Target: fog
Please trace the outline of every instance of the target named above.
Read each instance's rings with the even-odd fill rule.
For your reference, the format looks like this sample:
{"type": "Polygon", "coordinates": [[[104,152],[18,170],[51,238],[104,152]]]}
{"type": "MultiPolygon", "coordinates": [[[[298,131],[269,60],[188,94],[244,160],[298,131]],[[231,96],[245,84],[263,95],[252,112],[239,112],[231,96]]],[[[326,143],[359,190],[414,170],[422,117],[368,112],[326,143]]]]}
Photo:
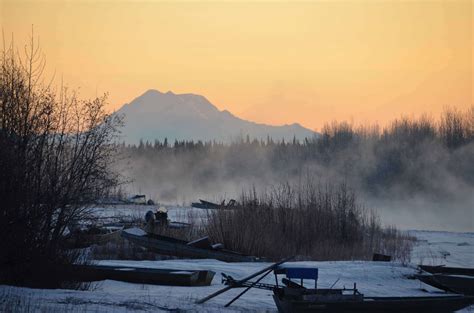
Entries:
{"type": "Polygon", "coordinates": [[[403,229],[419,229],[461,231],[474,231],[474,108],[464,112],[453,110],[445,112],[437,121],[423,116],[419,119],[398,119],[385,128],[356,126],[346,123],[333,123],[325,126],[320,136],[300,142],[295,140],[289,143],[270,139],[259,141],[246,137],[229,144],[207,143],[189,141],[166,144],[162,142],[142,143],[137,146],[121,146],[122,157],[121,172],[132,181],[126,187],[127,193],[143,193],[157,202],[187,205],[199,199],[215,201],[238,199],[241,193],[252,188],[262,191],[280,183],[286,182],[296,185],[307,179],[323,184],[343,182],[352,188],[366,207],[377,211],[385,225],[395,225],[403,229]]]}

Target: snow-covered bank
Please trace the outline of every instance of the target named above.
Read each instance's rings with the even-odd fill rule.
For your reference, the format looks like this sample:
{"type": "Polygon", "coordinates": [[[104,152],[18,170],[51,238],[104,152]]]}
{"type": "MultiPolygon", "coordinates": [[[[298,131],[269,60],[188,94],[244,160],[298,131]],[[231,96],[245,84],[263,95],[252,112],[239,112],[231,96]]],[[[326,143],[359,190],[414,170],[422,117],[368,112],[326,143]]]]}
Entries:
{"type": "MultiPolygon", "coordinates": [[[[220,273],[225,273],[240,278],[257,271],[267,265],[266,263],[227,263],[214,260],[178,260],[156,261],[120,261],[109,260],[98,262],[105,265],[127,265],[143,267],[187,269],[203,269],[212,270],[217,273],[210,287],[176,287],[133,284],[108,280],[93,284],[90,291],[57,290],[47,290],[0,286],[0,309],[11,309],[15,312],[162,312],[170,311],[205,312],[277,312],[270,291],[253,289],[237,301],[229,308],[224,308],[225,304],[242,290],[232,290],[217,297],[202,305],[196,305],[195,301],[223,287],[220,273]]],[[[444,260],[446,264],[460,266],[472,266],[472,254],[473,234],[466,234],[439,232],[426,232],[414,231],[412,234],[423,240],[415,247],[412,266],[404,266],[398,263],[351,261],[317,262],[289,262],[290,265],[319,267],[320,271],[318,283],[319,287],[328,287],[336,283],[333,288],[352,287],[355,281],[359,290],[367,296],[419,296],[442,295],[445,294],[416,280],[409,279],[405,277],[416,272],[415,264],[420,261],[428,247],[433,255],[443,249],[450,253],[444,260]]],[[[273,283],[274,277],[268,277],[262,282],[273,283]]]]}
{"type": "MultiPolygon", "coordinates": [[[[112,281],[104,281],[93,285],[92,291],[48,290],[37,290],[24,288],[2,287],[1,292],[11,297],[16,296],[31,300],[34,305],[39,307],[64,308],[71,308],[74,304],[74,312],[124,312],[128,311],[145,312],[179,309],[187,311],[212,312],[231,312],[235,311],[260,312],[277,312],[270,291],[253,289],[226,310],[223,306],[242,290],[236,289],[222,295],[202,305],[193,304],[196,300],[209,294],[223,287],[220,281],[220,273],[224,272],[238,278],[255,272],[267,265],[262,263],[226,263],[214,260],[172,260],[170,261],[103,261],[99,264],[118,265],[127,265],[160,268],[195,269],[209,269],[218,272],[211,286],[207,287],[180,287],[141,285],[112,281]]],[[[404,277],[415,272],[414,268],[401,266],[400,264],[371,262],[290,262],[291,265],[317,266],[320,270],[319,287],[329,287],[337,281],[334,288],[339,288],[345,286],[349,288],[356,282],[359,290],[366,295],[377,296],[391,296],[440,295],[435,289],[425,286],[429,293],[420,290],[420,282],[408,279],[404,277]]],[[[274,277],[268,277],[265,282],[274,283],[274,277]]]]}

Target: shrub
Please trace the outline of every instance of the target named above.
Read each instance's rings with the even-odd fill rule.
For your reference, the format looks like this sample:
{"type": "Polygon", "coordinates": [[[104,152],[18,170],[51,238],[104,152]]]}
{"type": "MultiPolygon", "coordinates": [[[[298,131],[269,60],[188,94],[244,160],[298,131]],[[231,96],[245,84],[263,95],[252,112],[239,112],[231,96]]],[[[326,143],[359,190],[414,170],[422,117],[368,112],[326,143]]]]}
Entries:
{"type": "Polygon", "coordinates": [[[227,248],[253,255],[279,259],[295,254],[301,259],[324,260],[350,260],[354,259],[369,260],[375,252],[392,255],[396,260],[408,262],[412,243],[411,238],[392,227],[384,228],[375,214],[359,205],[355,193],[344,184],[336,186],[321,186],[309,182],[294,188],[291,184],[283,184],[259,195],[255,190],[243,194],[235,210],[213,210],[208,213],[205,230],[214,241],[223,243],[227,248]]]}

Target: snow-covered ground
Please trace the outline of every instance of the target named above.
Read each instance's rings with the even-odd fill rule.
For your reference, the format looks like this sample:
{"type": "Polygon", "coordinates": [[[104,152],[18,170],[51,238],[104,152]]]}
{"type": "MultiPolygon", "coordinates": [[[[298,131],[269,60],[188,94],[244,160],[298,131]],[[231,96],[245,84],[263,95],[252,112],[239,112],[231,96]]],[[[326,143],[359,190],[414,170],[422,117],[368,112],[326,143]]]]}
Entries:
{"type": "Polygon", "coordinates": [[[474,233],[461,233],[447,232],[425,231],[410,231],[410,233],[418,239],[417,243],[412,252],[412,263],[416,264],[433,265],[438,265],[442,264],[455,267],[474,267],[474,233]]]}
{"type": "MultiPolygon", "coordinates": [[[[126,265],[159,268],[194,269],[205,269],[212,270],[217,273],[210,287],[180,287],[141,285],[112,281],[105,281],[94,284],[92,291],[50,290],[40,290],[2,286],[0,290],[2,296],[20,298],[41,313],[43,308],[61,311],[67,309],[76,312],[150,312],[179,310],[193,312],[277,312],[271,295],[271,291],[252,289],[229,308],[224,308],[225,304],[243,289],[232,290],[217,297],[202,305],[195,304],[196,300],[222,288],[220,273],[224,272],[237,278],[246,276],[268,265],[261,263],[227,263],[214,260],[172,260],[168,261],[101,261],[100,264],[109,265],[126,265]]],[[[307,266],[318,267],[320,272],[318,283],[319,287],[329,287],[335,283],[334,288],[351,287],[355,281],[358,288],[363,294],[373,296],[422,296],[443,294],[435,289],[405,277],[415,272],[414,268],[392,263],[355,261],[351,262],[339,261],[341,262],[290,262],[288,266],[307,266]],[[422,287],[430,292],[421,290],[422,287]]],[[[270,276],[262,282],[273,283],[275,278],[270,276]]]]}
{"type": "MultiPolygon", "coordinates": [[[[224,308],[225,304],[243,289],[231,290],[201,305],[195,304],[196,300],[208,295],[224,287],[221,282],[221,273],[229,274],[236,278],[242,278],[265,267],[269,263],[227,263],[215,260],[177,260],[155,261],[119,261],[109,260],[97,262],[104,265],[124,265],[141,267],[187,269],[202,269],[216,271],[212,286],[200,287],[177,287],[133,284],[107,280],[93,284],[89,291],[61,290],[47,290],[0,286],[0,311],[13,312],[171,312],[278,312],[271,296],[271,291],[252,289],[228,308],[224,308]]],[[[416,264],[444,264],[453,266],[474,267],[474,233],[459,233],[424,231],[411,231],[411,234],[419,239],[412,253],[412,264],[407,266],[397,263],[351,261],[319,262],[289,262],[287,266],[310,266],[319,268],[318,286],[340,288],[344,287],[351,288],[355,282],[359,291],[368,296],[417,296],[444,295],[438,290],[406,276],[416,273],[416,264]]],[[[176,207],[169,210],[171,219],[185,221],[189,210],[176,207]]],[[[138,214],[143,215],[150,207],[136,207],[138,214]]],[[[270,276],[261,282],[274,283],[274,277],[270,276]]],[[[111,211],[105,210],[100,212],[101,216],[107,216],[111,211]]],[[[119,212],[120,208],[113,211],[126,215],[130,212],[119,212]]],[[[474,312],[474,306],[463,312],[474,312]]]]}

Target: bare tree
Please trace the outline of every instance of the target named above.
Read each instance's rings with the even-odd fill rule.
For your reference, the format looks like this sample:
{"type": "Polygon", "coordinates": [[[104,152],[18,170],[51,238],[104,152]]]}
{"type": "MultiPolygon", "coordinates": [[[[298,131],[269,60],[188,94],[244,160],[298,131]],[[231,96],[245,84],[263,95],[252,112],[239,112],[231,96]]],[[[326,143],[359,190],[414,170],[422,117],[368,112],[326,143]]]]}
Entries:
{"type": "Polygon", "coordinates": [[[445,143],[448,148],[453,149],[457,148],[467,143],[472,139],[473,133],[472,128],[474,117],[474,110],[472,107],[465,112],[466,113],[460,111],[455,108],[446,108],[441,118],[439,129],[441,136],[445,143]]]}
{"type": "Polygon", "coordinates": [[[64,250],[64,236],[68,226],[80,220],[88,213],[89,205],[119,183],[119,176],[111,170],[116,147],[114,143],[121,121],[119,117],[105,114],[106,95],[89,101],[81,100],[64,86],[55,89],[43,81],[44,58],[32,35],[31,40],[22,53],[16,50],[13,43],[3,49],[0,62],[0,226],[2,245],[0,251],[0,282],[32,285],[41,283],[41,274],[49,276],[47,283],[53,287],[60,282],[50,278],[58,264],[74,262],[79,255],[64,250]]]}

